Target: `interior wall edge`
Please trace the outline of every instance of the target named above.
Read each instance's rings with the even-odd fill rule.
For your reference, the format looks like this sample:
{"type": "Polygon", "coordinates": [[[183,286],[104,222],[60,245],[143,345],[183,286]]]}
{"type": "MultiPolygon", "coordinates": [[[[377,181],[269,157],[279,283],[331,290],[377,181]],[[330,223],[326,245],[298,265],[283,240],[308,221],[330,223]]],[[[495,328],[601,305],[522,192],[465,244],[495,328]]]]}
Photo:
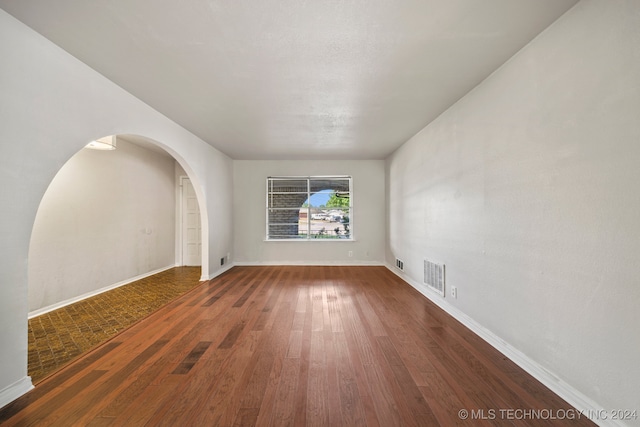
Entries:
{"type": "Polygon", "coordinates": [[[202,275],[201,279],[199,280],[204,281],[208,281],[213,279],[221,275],[226,272],[232,268],[236,265],[235,263],[231,263],[225,267],[219,269],[208,275],[202,275]]]}
{"type": "Polygon", "coordinates": [[[34,388],[30,376],[26,376],[6,387],[0,391],[0,408],[2,408],[13,401],[17,399],[28,392],[34,388]]]}

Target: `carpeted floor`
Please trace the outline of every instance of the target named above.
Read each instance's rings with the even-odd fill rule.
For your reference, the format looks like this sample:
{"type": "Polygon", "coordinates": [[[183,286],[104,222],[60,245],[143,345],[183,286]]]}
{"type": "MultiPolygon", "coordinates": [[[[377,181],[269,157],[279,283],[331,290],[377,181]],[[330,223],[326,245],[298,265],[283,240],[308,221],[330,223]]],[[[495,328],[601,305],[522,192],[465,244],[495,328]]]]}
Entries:
{"type": "Polygon", "coordinates": [[[28,353],[28,374],[35,383],[67,364],[82,354],[94,348],[171,301],[192,289],[200,283],[200,267],[177,267],[64,307],[33,318],[29,320],[28,353]]]}

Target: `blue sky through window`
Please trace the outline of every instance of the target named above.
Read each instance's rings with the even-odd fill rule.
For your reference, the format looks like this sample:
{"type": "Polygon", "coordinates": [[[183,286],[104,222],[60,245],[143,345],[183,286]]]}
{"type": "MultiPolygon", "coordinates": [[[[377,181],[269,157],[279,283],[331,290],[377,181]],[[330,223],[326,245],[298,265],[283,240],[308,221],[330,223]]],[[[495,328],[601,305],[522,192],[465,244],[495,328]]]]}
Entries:
{"type": "Polygon", "coordinates": [[[314,207],[318,207],[322,205],[326,205],[327,201],[328,201],[333,190],[327,189],[328,190],[323,190],[312,195],[311,196],[306,202],[310,202],[310,206],[314,207]]]}

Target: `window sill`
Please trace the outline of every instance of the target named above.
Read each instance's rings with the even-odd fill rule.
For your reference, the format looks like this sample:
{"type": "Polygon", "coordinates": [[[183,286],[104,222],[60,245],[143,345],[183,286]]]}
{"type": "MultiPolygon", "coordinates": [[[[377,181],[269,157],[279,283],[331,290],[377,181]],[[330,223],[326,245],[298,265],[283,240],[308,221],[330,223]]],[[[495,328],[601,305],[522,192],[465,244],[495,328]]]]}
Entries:
{"type": "Polygon", "coordinates": [[[264,239],[263,242],[303,242],[326,243],[337,243],[350,242],[354,242],[357,240],[353,238],[345,239],[347,238],[343,239],[264,239]]]}

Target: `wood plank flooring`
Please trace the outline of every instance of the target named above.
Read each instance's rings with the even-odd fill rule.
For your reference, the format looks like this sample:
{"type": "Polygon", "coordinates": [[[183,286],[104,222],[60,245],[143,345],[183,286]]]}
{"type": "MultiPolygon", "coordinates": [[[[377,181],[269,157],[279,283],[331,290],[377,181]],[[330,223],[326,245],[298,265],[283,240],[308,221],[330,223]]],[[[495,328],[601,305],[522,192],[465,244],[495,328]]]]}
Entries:
{"type": "Polygon", "coordinates": [[[595,425],[576,411],[572,420],[567,415],[573,408],[383,267],[236,267],[221,276],[198,287],[38,384],[34,390],[0,410],[0,424],[10,426],[165,426],[338,426],[342,425],[399,426],[507,425],[512,426],[595,425]]]}

